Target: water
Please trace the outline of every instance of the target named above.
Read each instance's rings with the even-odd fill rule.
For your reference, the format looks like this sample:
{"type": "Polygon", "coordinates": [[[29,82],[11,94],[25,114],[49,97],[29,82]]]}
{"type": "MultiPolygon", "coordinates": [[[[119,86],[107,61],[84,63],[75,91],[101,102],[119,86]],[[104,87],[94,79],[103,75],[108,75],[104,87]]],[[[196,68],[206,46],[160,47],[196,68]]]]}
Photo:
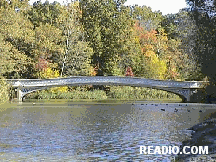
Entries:
{"type": "Polygon", "coordinates": [[[144,155],[139,153],[140,145],[151,146],[180,146],[182,142],[190,138],[190,131],[186,129],[208,118],[216,112],[216,105],[165,103],[149,103],[145,102],[127,103],[120,103],[72,102],[53,102],[39,103],[26,102],[21,104],[16,104],[4,106],[0,109],[0,160],[4,161],[96,161],[169,161],[175,155],[144,155]]]}

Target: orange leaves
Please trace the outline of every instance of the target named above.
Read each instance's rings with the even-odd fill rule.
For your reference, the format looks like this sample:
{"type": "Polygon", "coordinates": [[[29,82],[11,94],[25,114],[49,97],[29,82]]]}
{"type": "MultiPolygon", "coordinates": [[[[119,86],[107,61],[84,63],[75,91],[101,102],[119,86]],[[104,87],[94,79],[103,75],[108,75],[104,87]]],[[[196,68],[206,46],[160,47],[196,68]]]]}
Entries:
{"type": "Polygon", "coordinates": [[[140,52],[137,57],[139,57],[140,58],[135,61],[139,61],[143,63],[139,63],[137,67],[143,70],[138,71],[140,72],[138,73],[142,73],[142,71],[145,71],[144,77],[159,79],[173,79],[175,80],[181,77],[181,71],[178,69],[182,68],[183,64],[181,64],[181,58],[179,57],[181,54],[178,49],[178,45],[179,45],[176,41],[172,41],[168,38],[167,34],[163,28],[158,26],[157,30],[151,30],[147,31],[143,26],[143,29],[139,23],[140,22],[136,22],[134,27],[135,35],[134,37],[138,45],[137,47],[139,48],[140,52]],[[143,67],[138,67],[141,65],[143,67]]]}
{"type": "Polygon", "coordinates": [[[38,69],[40,71],[46,70],[48,67],[48,61],[42,58],[39,58],[38,63],[36,65],[36,69],[38,69]]]}
{"type": "Polygon", "coordinates": [[[90,76],[96,76],[97,74],[98,68],[96,66],[95,68],[91,66],[89,68],[90,76]]]}
{"type": "Polygon", "coordinates": [[[142,53],[144,53],[149,50],[154,51],[154,46],[150,44],[146,44],[146,46],[145,44],[143,48],[141,48],[142,53]]]}
{"type": "Polygon", "coordinates": [[[127,67],[125,76],[129,76],[134,77],[134,75],[131,67],[127,67]]]}
{"type": "Polygon", "coordinates": [[[153,41],[155,44],[157,41],[157,31],[153,29],[154,30],[149,31],[145,31],[143,27],[140,26],[139,22],[136,22],[134,26],[135,27],[135,31],[136,31],[141,41],[145,42],[148,41],[153,41]]]}
{"type": "Polygon", "coordinates": [[[140,26],[138,22],[136,22],[134,28],[135,30],[141,46],[141,50],[143,53],[147,51],[147,50],[151,50],[155,52],[162,51],[166,51],[168,48],[168,39],[167,35],[164,30],[165,29],[158,29],[158,33],[156,30],[147,31],[145,30],[141,27],[140,26]]]}
{"type": "Polygon", "coordinates": [[[155,53],[152,51],[149,50],[145,52],[145,56],[149,57],[150,58],[155,56],[155,53]]]}
{"type": "Polygon", "coordinates": [[[167,71],[167,66],[166,62],[162,53],[165,53],[167,49],[167,42],[168,40],[166,35],[162,29],[158,32],[155,30],[147,31],[140,27],[138,23],[135,24],[136,37],[138,37],[140,46],[141,54],[140,58],[143,58],[143,64],[146,75],[145,77],[147,77],[157,79],[165,79],[165,78],[167,71]]]}
{"type": "Polygon", "coordinates": [[[150,42],[148,41],[156,43],[157,41],[157,32],[154,30],[149,31],[151,32],[147,31],[146,32],[146,33],[140,35],[140,39],[145,39],[143,40],[150,42]]]}

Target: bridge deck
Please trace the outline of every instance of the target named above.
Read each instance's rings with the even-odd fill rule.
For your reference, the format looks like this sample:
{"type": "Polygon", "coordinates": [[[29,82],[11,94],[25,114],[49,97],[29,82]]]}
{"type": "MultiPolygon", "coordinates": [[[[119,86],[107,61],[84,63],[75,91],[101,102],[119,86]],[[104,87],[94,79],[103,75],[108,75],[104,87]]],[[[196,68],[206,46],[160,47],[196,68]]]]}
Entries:
{"type": "Polygon", "coordinates": [[[203,83],[205,82],[199,81],[186,81],[182,82],[182,81],[162,80],[157,80],[141,78],[131,77],[121,77],[109,76],[83,77],[78,77],[59,78],[51,79],[11,79],[6,81],[8,81],[15,87],[23,86],[24,87],[41,87],[48,86],[46,87],[53,86],[62,86],[66,85],[70,86],[91,84],[94,85],[117,85],[128,86],[148,87],[175,88],[187,88],[185,89],[192,88],[203,88],[203,83]]]}

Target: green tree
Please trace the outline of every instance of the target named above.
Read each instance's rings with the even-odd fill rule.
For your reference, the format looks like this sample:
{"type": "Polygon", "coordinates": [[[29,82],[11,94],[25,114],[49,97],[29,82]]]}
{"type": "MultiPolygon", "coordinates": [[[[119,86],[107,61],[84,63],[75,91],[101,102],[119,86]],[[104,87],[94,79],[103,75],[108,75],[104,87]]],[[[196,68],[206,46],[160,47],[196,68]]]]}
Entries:
{"type": "Polygon", "coordinates": [[[153,12],[151,8],[146,6],[140,6],[134,5],[136,6],[131,6],[131,11],[133,19],[138,21],[139,22],[139,26],[143,28],[144,30],[151,31],[151,30],[159,28],[161,24],[162,19],[163,21],[163,16],[161,12],[157,11],[153,12]]]}
{"type": "Polygon", "coordinates": [[[199,61],[202,65],[202,71],[205,75],[209,76],[215,83],[216,77],[215,72],[211,69],[215,69],[215,64],[216,36],[215,32],[216,18],[215,14],[216,2],[204,1],[191,0],[187,0],[187,1],[190,5],[193,19],[195,20],[195,23],[197,27],[196,37],[195,52],[199,60],[199,61]]]}
{"type": "Polygon", "coordinates": [[[91,58],[93,53],[92,48],[89,47],[88,42],[85,41],[84,33],[81,22],[80,21],[82,15],[79,7],[79,3],[77,2],[72,2],[63,8],[64,10],[57,20],[59,28],[63,31],[64,42],[63,44],[64,48],[64,52],[60,55],[59,64],[61,67],[61,76],[64,75],[90,75],[91,67],[90,62],[91,64],[91,58]]]}
{"type": "Polygon", "coordinates": [[[169,64],[171,64],[171,67],[175,66],[178,70],[179,74],[183,80],[198,80],[202,79],[202,77],[199,63],[195,53],[195,42],[196,38],[197,28],[195,24],[195,20],[191,17],[191,13],[186,9],[182,9],[179,13],[166,15],[165,18],[162,23],[162,27],[166,30],[165,31],[168,35],[169,42],[168,44],[170,53],[169,56],[169,64]]]}
{"type": "Polygon", "coordinates": [[[57,25],[57,20],[61,14],[61,12],[62,6],[57,2],[49,3],[49,1],[45,1],[45,3],[43,3],[40,1],[36,1],[35,3],[34,1],[32,8],[26,12],[26,15],[32,23],[33,23],[34,27],[38,27],[42,24],[44,25],[48,23],[49,24],[53,25],[57,25]]]}
{"type": "Polygon", "coordinates": [[[0,26],[1,24],[0,33],[0,39],[2,60],[2,69],[5,69],[1,72],[5,77],[10,78],[17,78],[24,77],[22,78],[32,77],[31,72],[32,72],[33,62],[31,54],[32,44],[34,40],[34,35],[32,29],[33,29],[31,23],[24,17],[22,12],[26,7],[26,1],[21,2],[17,1],[11,1],[11,3],[7,3],[3,5],[1,5],[0,16],[0,26]],[[16,6],[20,7],[18,11],[14,9],[16,6]]]}
{"type": "Polygon", "coordinates": [[[1,56],[0,65],[1,65],[0,70],[0,75],[2,75],[7,78],[24,78],[28,76],[31,71],[32,64],[31,63],[33,62],[32,59],[27,56],[22,52],[19,51],[9,42],[4,41],[4,38],[2,34],[0,32],[0,58],[1,56]]]}
{"type": "Polygon", "coordinates": [[[93,49],[94,54],[93,55],[93,63],[98,69],[98,75],[114,75],[115,71],[118,72],[110,66],[113,66],[119,69],[121,65],[120,61],[118,64],[117,60],[123,58],[127,49],[125,46],[125,41],[127,41],[127,35],[129,35],[130,31],[129,25],[131,25],[129,13],[129,8],[122,5],[126,2],[123,0],[116,1],[112,0],[101,0],[97,1],[91,0],[84,0],[80,2],[82,17],[82,21],[84,28],[86,32],[86,38],[88,42],[89,40],[90,45],[93,49]]]}
{"type": "Polygon", "coordinates": [[[194,48],[195,53],[198,58],[199,62],[202,66],[201,69],[203,74],[209,78],[210,80],[211,85],[207,89],[207,94],[216,97],[215,90],[216,92],[216,73],[214,69],[216,69],[216,53],[215,55],[216,47],[216,31],[215,27],[216,23],[216,1],[201,0],[187,0],[188,5],[189,4],[192,15],[192,17],[195,21],[195,22],[197,29],[195,43],[195,50],[194,48]]]}
{"type": "Polygon", "coordinates": [[[58,3],[55,2],[50,4],[49,2],[42,3],[40,2],[35,2],[33,6],[29,12],[27,16],[34,25],[35,37],[36,39],[34,53],[36,58],[44,59],[48,61],[53,63],[53,67],[59,69],[61,76],[66,75],[89,75],[91,70],[90,63],[90,59],[92,54],[92,50],[87,43],[84,38],[84,34],[82,26],[80,22],[81,14],[78,2],[72,2],[66,6],[62,6],[58,3]]]}

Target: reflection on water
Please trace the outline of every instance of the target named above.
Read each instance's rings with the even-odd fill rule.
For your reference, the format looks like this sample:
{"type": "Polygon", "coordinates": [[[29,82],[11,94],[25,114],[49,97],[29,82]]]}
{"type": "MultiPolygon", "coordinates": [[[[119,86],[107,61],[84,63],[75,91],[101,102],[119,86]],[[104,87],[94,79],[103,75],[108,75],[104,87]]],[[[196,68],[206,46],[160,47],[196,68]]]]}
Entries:
{"type": "Polygon", "coordinates": [[[10,108],[0,110],[0,160],[23,160],[32,161],[36,160],[69,161],[82,161],[86,160],[91,161],[109,160],[116,161],[142,161],[146,160],[163,161],[169,161],[170,155],[139,155],[139,145],[151,146],[161,145],[168,146],[180,146],[182,142],[190,137],[190,132],[185,129],[202,121],[215,112],[215,105],[183,104],[166,104],[150,103],[120,104],[90,103],[38,103],[34,104],[30,103],[24,103],[21,105],[13,106],[10,108]]]}

